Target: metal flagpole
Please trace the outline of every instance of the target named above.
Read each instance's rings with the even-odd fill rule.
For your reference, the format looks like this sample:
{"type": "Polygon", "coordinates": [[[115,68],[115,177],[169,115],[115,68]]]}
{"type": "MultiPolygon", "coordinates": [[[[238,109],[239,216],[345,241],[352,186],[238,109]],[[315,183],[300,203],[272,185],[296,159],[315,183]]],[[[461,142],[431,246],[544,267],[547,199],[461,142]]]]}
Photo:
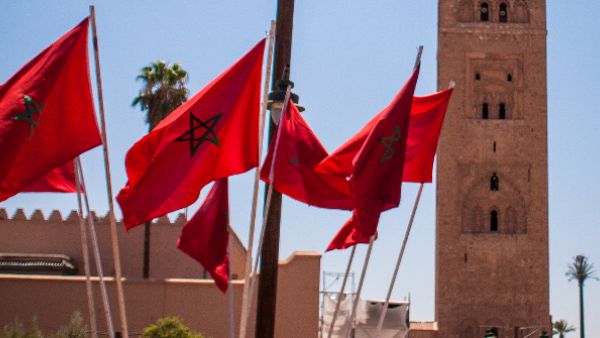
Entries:
{"type": "MultiPolygon", "coordinates": [[[[373,245],[376,235],[372,235],[370,239],[362,270],[356,295],[353,304],[350,321],[351,325],[351,328],[346,335],[346,338],[350,337],[350,335],[354,326],[354,322],[356,315],[356,311],[363,285],[371,254],[373,245]]],[[[357,245],[359,244],[354,244],[357,245]]]]}
{"type": "Polygon", "coordinates": [[[356,244],[352,248],[343,280],[342,284],[341,289],[337,298],[336,306],[334,312],[331,324],[329,330],[328,334],[328,338],[332,338],[333,331],[339,310],[342,298],[344,295],[345,288],[353,260],[356,249],[356,244]]]}
{"type": "MultiPolygon", "coordinates": [[[[232,277],[231,268],[229,265],[228,272],[228,288],[227,292],[228,296],[228,311],[229,333],[229,338],[235,338],[235,334],[234,311],[234,292],[232,284],[232,277]]],[[[231,247],[232,237],[231,230],[228,225],[229,238],[228,239],[228,250],[227,248],[228,253],[231,253],[231,247]]]]}
{"type": "MultiPolygon", "coordinates": [[[[256,168],[253,192],[252,208],[251,212],[248,243],[244,274],[244,282],[241,313],[239,337],[246,338],[247,325],[252,301],[249,297],[249,292],[250,282],[253,277],[252,273],[252,263],[254,238],[258,198],[258,194],[260,177],[260,166],[256,168]]],[[[259,138],[258,161],[262,159],[263,138],[265,126],[265,119],[268,102],[269,82],[270,84],[273,55],[273,47],[275,27],[276,27],[275,21],[271,21],[271,28],[269,34],[268,53],[264,86],[263,91],[263,100],[261,108],[261,114],[259,122],[259,138]]]]}
{"type": "Polygon", "coordinates": [[[81,191],[78,175],[78,165],[75,159],[73,163],[76,172],[75,177],[78,207],[78,217],[80,228],[80,237],[84,266],[84,270],[86,278],[86,290],[88,301],[88,312],[92,337],[93,338],[97,338],[98,333],[94,299],[91,279],[88,242],[87,235],[87,231],[85,223],[82,204],[81,191]]]}
{"type": "Polygon", "coordinates": [[[126,313],[120,261],[120,254],[118,244],[118,237],[114,212],[114,207],[109,158],[108,149],[106,127],[103,100],[99,53],[94,6],[90,4],[90,14],[92,26],[94,55],[95,55],[95,65],[99,108],[101,120],[101,132],[103,144],[103,150],[105,169],[107,194],[109,209],[109,216],[111,234],[113,257],[115,272],[115,279],[117,292],[122,335],[124,337],[129,337],[128,333],[126,313]]]}
{"type": "MultiPolygon", "coordinates": [[[[98,243],[95,225],[90,209],[87,193],[83,194],[87,215],[87,219],[90,232],[93,249],[93,252],[100,285],[102,299],[105,318],[107,323],[107,329],[111,338],[115,338],[114,328],[111,310],[105,283],[103,270],[98,243]]],[[[76,179],[80,186],[86,191],[84,177],[79,158],[75,159],[76,179]]],[[[82,194],[78,191],[79,196],[82,194]]],[[[84,214],[82,210],[80,214],[84,214]]]]}
{"type": "Polygon", "coordinates": [[[403,256],[408,240],[414,220],[415,216],[422,192],[425,183],[421,183],[415,200],[409,222],[407,227],[402,245],[396,263],[395,268],[388,290],[383,310],[380,315],[378,321],[375,337],[376,338],[380,336],[384,319],[388,309],[391,296],[403,256]]]}

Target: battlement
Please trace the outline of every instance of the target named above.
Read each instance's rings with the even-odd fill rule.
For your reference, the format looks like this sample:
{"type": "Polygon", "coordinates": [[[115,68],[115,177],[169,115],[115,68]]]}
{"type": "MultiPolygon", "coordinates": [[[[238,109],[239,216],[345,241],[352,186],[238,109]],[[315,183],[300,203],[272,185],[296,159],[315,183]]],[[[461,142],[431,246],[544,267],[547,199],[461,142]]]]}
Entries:
{"type": "MultiPolygon", "coordinates": [[[[59,210],[53,210],[47,218],[40,209],[35,209],[28,218],[24,208],[17,208],[10,218],[8,211],[4,208],[0,208],[0,221],[16,222],[31,221],[35,222],[60,223],[68,223],[79,224],[78,212],[75,210],[71,210],[65,219],[59,210]]],[[[187,220],[184,213],[179,213],[173,222],[171,221],[168,216],[165,215],[154,220],[152,224],[167,225],[183,225],[187,220]]],[[[102,216],[98,216],[95,211],[91,211],[92,218],[96,224],[109,224],[109,217],[108,213],[102,216]]],[[[117,220],[117,223],[121,224],[123,220],[117,220]]]]}

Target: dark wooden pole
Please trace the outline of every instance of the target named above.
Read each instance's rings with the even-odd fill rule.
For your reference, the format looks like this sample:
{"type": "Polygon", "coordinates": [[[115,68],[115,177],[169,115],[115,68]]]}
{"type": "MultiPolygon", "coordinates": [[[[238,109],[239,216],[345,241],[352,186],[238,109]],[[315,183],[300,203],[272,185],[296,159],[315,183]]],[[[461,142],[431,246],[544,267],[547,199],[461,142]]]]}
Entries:
{"type": "MultiPolygon", "coordinates": [[[[255,338],[273,338],[275,329],[276,302],[280,235],[280,225],[282,198],[281,194],[273,190],[265,231],[261,255],[260,274],[258,288],[257,311],[255,338]]],[[[272,85],[273,89],[276,81],[282,79],[284,75],[284,69],[291,64],[292,33],[293,23],[294,0],[278,0],[277,11],[275,45],[272,85]]],[[[269,139],[272,138],[275,126],[270,118],[269,139]]]]}

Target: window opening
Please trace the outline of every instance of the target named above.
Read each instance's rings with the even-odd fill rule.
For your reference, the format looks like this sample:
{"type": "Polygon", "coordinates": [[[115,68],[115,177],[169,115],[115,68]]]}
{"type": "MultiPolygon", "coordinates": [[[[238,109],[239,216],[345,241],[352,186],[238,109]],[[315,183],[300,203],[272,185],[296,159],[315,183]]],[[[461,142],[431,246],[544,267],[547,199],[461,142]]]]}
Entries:
{"type": "Polygon", "coordinates": [[[481,78],[481,76],[479,72],[478,71],[475,75],[475,80],[480,80],[481,78]]]}
{"type": "Polygon", "coordinates": [[[498,191],[499,189],[499,179],[496,173],[494,172],[490,179],[490,190],[493,191],[498,191]]]}
{"type": "Polygon", "coordinates": [[[499,216],[497,211],[496,210],[492,210],[490,213],[490,230],[493,232],[497,232],[498,230],[498,220],[499,216]]]}
{"type": "Polygon", "coordinates": [[[493,143],[493,152],[496,153],[497,146],[495,140],[493,143]]]}
{"type": "Polygon", "coordinates": [[[488,119],[489,117],[489,107],[488,103],[483,103],[482,106],[482,118],[484,119],[488,119]]]}
{"type": "Polygon", "coordinates": [[[500,103],[499,106],[499,119],[506,119],[506,104],[504,103],[500,103]]]}
{"type": "Polygon", "coordinates": [[[508,21],[508,13],[507,4],[505,3],[501,3],[499,7],[500,8],[499,13],[499,21],[505,23],[508,21]]]}
{"type": "Polygon", "coordinates": [[[508,82],[512,82],[513,78],[511,73],[508,73],[507,76],[507,80],[508,82]]]}
{"type": "Polygon", "coordinates": [[[482,4],[481,2],[480,13],[480,21],[489,21],[489,6],[487,2],[483,2],[482,4]]]}

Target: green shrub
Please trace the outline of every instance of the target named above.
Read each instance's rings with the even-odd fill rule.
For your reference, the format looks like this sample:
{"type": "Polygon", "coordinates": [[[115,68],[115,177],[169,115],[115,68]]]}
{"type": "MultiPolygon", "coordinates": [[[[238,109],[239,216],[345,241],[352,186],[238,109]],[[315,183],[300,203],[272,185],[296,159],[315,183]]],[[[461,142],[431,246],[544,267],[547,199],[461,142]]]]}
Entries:
{"type": "Polygon", "coordinates": [[[144,329],[143,337],[146,338],[205,338],[201,335],[193,332],[186,326],[176,317],[166,317],[161,319],[156,323],[151,325],[144,329]]]}
{"type": "Polygon", "coordinates": [[[87,327],[84,322],[82,315],[79,311],[75,311],[72,315],[69,324],[60,328],[57,332],[50,336],[50,338],[86,338],[89,336],[87,327]]]}
{"type": "Polygon", "coordinates": [[[43,338],[42,334],[37,325],[35,319],[32,322],[32,327],[28,329],[23,326],[21,322],[17,319],[12,323],[8,324],[3,327],[0,333],[0,338],[43,338]]]}

